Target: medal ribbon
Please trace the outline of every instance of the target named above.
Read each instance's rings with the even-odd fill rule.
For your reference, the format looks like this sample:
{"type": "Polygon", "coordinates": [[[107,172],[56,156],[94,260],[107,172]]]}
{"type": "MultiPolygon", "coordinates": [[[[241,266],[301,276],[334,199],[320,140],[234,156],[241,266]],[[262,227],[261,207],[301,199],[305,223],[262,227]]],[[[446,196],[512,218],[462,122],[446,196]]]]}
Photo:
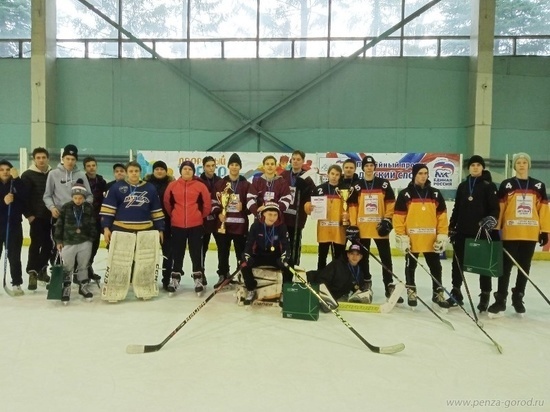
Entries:
{"type": "Polygon", "coordinates": [[[78,208],[73,206],[73,212],[76,222],[77,230],[80,229],[81,225],[82,218],[83,212],[83,208],[82,206],[78,208]],[[77,213],[77,209],[79,209],[79,213],[77,213]]]}

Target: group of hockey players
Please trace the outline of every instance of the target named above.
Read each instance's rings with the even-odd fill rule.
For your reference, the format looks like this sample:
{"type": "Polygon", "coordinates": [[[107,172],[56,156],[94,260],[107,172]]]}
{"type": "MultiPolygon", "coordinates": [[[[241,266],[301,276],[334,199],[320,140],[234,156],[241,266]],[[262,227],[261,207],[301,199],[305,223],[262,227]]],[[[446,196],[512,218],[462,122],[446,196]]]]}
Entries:
{"type": "MultiPolygon", "coordinates": [[[[480,296],[478,309],[496,315],[505,311],[513,262],[508,253],[528,275],[536,243],[547,244],[550,230],[550,219],[545,184],[529,176],[531,160],[527,153],[519,153],[513,156],[514,177],[504,180],[497,189],[482,157],[474,154],[468,161],[469,176],[458,186],[454,208],[449,221],[445,201],[441,192],[430,184],[428,166],[420,163],[412,167],[411,183],[396,196],[389,181],[376,176],[376,160],[369,154],[362,159],[362,178],[357,174],[355,160],[329,166],[326,182],[316,186],[310,177],[304,177],[305,152],[297,150],[292,153],[290,168],[277,175],[277,158],[268,155],[263,159],[262,173],[250,182],[240,174],[242,163],[238,154],[231,155],[228,162],[228,175],[222,178],[216,175],[216,160],[209,156],[202,159],[203,173],[197,177],[194,163],[184,160],[179,167],[180,178],[169,176],[166,162],[159,160],[152,165],[152,174],[141,178],[141,165],[136,162],[113,165],[114,180],[108,184],[97,172],[97,161],[91,156],[83,160],[84,172],[77,169],[78,148],[68,144],[63,151],[61,163],[54,170],[49,167],[49,154],[45,148],[34,149],[32,166],[19,177],[8,160],[0,160],[0,236],[8,251],[14,295],[21,295],[23,282],[20,256],[23,238],[21,222],[24,215],[29,221],[31,242],[26,270],[29,276],[28,290],[36,290],[38,281],[48,283],[47,265],[62,260],[66,276],[73,276],[83,298],[92,298],[90,283],[101,279],[92,269],[102,233],[114,257],[119,247],[117,233],[154,232],[162,250],[162,288],[172,294],[178,290],[182,278],[185,252],[188,247],[196,293],[202,293],[207,284],[205,258],[211,237],[216,242],[218,262],[216,288],[228,283],[237,270],[241,271],[246,291],[244,304],[251,304],[256,297],[257,283],[252,270],[259,266],[273,266],[282,271],[284,282],[292,282],[292,268],[300,263],[302,231],[309,215],[315,212],[318,198],[325,198],[325,218],[317,220],[318,261],[316,270],[308,272],[308,280],[323,284],[333,298],[368,303],[372,301],[372,275],[369,259],[371,244],[377,245],[386,297],[390,297],[395,287],[389,235],[394,229],[397,248],[404,252],[407,304],[413,308],[417,303],[415,275],[420,253],[424,256],[432,278],[432,301],[442,309],[464,304],[462,286],[465,243],[467,238],[502,240],[506,252],[494,302],[490,305],[491,277],[479,276],[480,296]],[[448,299],[444,294],[440,256],[451,242],[454,253],[452,268],[452,288],[448,299]],[[231,242],[235,251],[236,265],[232,273],[230,265],[231,242]],[[330,251],[333,261],[326,264],[330,251]],[[249,228],[249,215],[255,216],[249,228]]],[[[510,298],[517,313],[525,313],[524,298],[527,278],[519,272],[510,298]]]]}

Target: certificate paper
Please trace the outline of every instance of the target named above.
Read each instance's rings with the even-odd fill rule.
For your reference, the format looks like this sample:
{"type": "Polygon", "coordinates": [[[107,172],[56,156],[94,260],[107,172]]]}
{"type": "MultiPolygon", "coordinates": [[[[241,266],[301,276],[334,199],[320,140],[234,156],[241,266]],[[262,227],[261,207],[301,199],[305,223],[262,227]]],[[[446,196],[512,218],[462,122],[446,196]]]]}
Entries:
{"type": "Polygon", "coordinates": [[[327,196],[311,196],[311,202],[313,209],[311,215],[312,219],[316,219],[327,220],[327,196]]]}

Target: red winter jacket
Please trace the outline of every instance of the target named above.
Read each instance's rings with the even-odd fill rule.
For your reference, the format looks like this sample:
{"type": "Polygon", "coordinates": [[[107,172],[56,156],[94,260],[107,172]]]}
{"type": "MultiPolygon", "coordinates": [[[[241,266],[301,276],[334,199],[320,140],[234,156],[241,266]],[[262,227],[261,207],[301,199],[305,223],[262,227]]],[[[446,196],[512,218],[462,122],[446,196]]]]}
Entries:
{"type": "Polygon", "coordinates": [[[192,180],[184,180],[181,178],[169,184],[165,192],[163,201],[165,209],[171,218],[171,226],[181,228],[191,228],[203,225],[203,219],[210,214],[211,208],[211,204],[210,193],[202,181],[198,178],[194,176],[192,180]]]}

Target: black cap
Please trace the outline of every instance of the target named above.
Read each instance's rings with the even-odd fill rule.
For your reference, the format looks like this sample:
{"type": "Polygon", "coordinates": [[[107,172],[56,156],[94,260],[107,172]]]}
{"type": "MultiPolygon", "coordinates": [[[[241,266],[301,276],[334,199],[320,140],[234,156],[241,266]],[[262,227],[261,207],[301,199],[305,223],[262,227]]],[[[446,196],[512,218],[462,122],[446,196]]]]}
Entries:
{"type": "Polygon", "coordinates": [[[13,166],[9,161],[5,159],[1,159],[0,162],[0,166],[5,165],[7,165],[10,169],[14,167],[13,166]]]}
{"type": "Polygon", "coordinates": [[[152,166],[152,168],[153,172],[156,168],[162,168],[166,171],[168,171],[168,170],[167,166],[165,162],[161,160],[157,160],[159,161],[154,162],[152,166]]]}
{"type": "Polygon", "coordinates": [[[354,243],[350,245],[347,251],[347,253],[356,252],[363,254],[363,250],[362,249],[359,245],[354,243]]]}
{"type": "Polygon", "coordinates": [[[188,166],[188,167],[192,168],[193,172],[194,175],[195,173],[195,167],[194,163],[188,160],[184,161],[183,161],[180,166],[179,169],[180,175],[182,170],[182,169],[184,166],[188,166]]]}
{"type": "Polygon", "coordinates": [[[412,179],[414,182],[415,177],[417,174],[421,169],[425,169],[428,170],[428,168],[426,164],[420,163],[416,163],[418,164],[413,165],[412,170],[412,179]]]}
{"type": "Polygon", "coordinates": [[[125,166],[121,163],[115,163],[112,168],[113,168],[113,172],[114,171],[118,168],[122,168],[125,169],[125,166]]]}
{"type": "Polygon", "coordinates": [[[230,157],[227,164],[228,166],[233,163],[237,163],[242,169],[242,162],[240,157],[237,153],[233,153],[230,157]]]}
{"type": "Polygon", "coordinates": [[[75,157],[76,160],[78,160],[78,150],[76,146],[71,144],[70,144],[66,146],[65,147],[63,151],[62,157],[68,156],[72,156],[75,157]]]}
{"type": "Polygon", "coordinates": [[[365,156],[362,160],[362,168],[364,168],[366,164],[372,163],[376,168],[376,162],[372,156],[368,155],[369,156],[365,156]]]}
{"type": "Polygon", "coordinates": [[[481,156],[477,155],[472,155],[468,161],[468,167],[470,167],[473,163],[477,163],[481,164],[484,169],[485,167],[485,162],[483,158],[481,156]]]}

